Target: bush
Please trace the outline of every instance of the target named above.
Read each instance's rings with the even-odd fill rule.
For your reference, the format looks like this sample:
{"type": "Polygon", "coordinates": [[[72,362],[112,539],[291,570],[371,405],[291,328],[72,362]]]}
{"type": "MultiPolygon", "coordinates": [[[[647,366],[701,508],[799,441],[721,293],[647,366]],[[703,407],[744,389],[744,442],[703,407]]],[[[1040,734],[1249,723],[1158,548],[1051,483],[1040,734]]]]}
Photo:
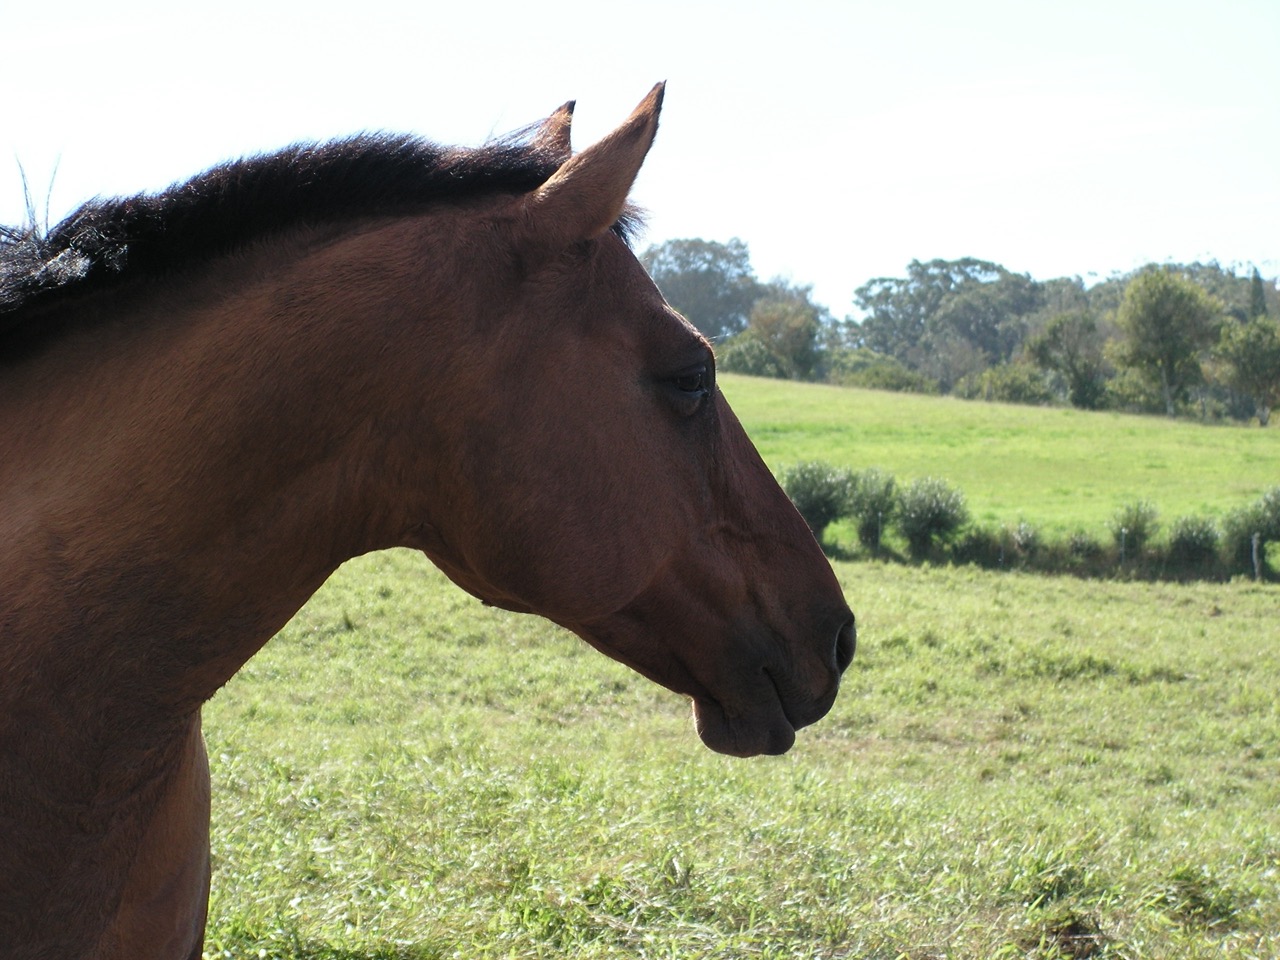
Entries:
{"type": "Polygon", "coordinates": [[[1169,560],[1178,566],[1191,567],[1204,565],[1213,561],[1218,553],[1220,535],[1216,524],[1210,519],[1202,517],[1184,516],[1175,521],[1170,533],[1169,546],[1169,560]]]}
{"type": "Polygon", "coordinates": [[[1241,570],[1253,572],[1252,549],[1252,538],[1256,534],[1260,537],[1259,550],[1264,557],[1266,544],[1280,542],[1280,487],[1273,487],[1252,504],[1234,511],[1225,518],[1223,525],[1223,552],[1228,563],[1241,570]]]}
{"type": "Polygon", "coordinates": [[[1263,537],[1270,542],[1280,541],[1280,486],[1272,488],[1261,496],[1255,505],[1263,521],[1263,537]]]}
{"type": "Polygon", "coordinates": [[[843,386],[892,391],[928,394],[937,393],[937,385],[926,377],[911,369],[895,358],[866,349],[830,351],[826,364],[826,376],[829,381],[843,386]]]}
{"type": "Polygon", "coordinates": [[[1091,533],[1082,530],[1078,530],[1070,534],[1068,541],[1068,550],[1070,555],[1085,560],[1093,560],[1101,557],[1104,551],[1103,544],[1091,533]]]}
{"type": "Polygon", "coordinates": [[[1158,391],[1134,369],[1122,367],[1115,376],[1106,382],[1103,392],[1102,406],[1107,409],[1122,410],[1143,413],[1164,413],[1164,405],[1158,391]]]}
{"type": "Polygon", "coordinates": [[[1003,568],[1006,564],[1005,535],[1003,531],[997,531],[987,527],[973,526],[957,539],[951,551],[951,555],[955,562],[975,565],[990,569],[1003,568]]]}
{"type": "Polygon", "coordinates": [[[1041,540],[1039,532],[1035,527],[1025,521],[1021,521],[1009,532],[1013,548],[1021,555],[1028,558],[1035,554],[1041,545],[1041,540]]]}
{"type": "Polygon", "coordinates": [[[845,515],[853,482],[852,472],[820,461],[810,461],[797,464],[784,470],[781,477],[781,485],[811,529],[816,539],[821,541],[823,533],[828,525],[845,515]]]}
{"type": "Polygon", "coordinates": [[[891,521],[897,504],[896,491],[896,482],[892,474],[877,468],[870,468],[854,475],[850,485],[845,514],[855,520],[858,539],[861,545],[874,551],[879,548],[883,530],[891,521]]]}
{"type": "Polygon", "coordinates": [[[1003,363],[963,377],[956,384],[951,393],[963,399],[980,399],[986,401],[1033,405],[1048,405],[1053,403],[1054,395],[1043,373],[1035,367],[1020,363],[1003,363]]]}
{"type": "Polygon", "coordinates": [[[1223,520],[1223,554],[1226,561],[1233,568],[1246,571],[1252,571],[1252,538],[1255,533],[1261,533],[1263,518],[1255,504],[1232,511],[1223,520]]]}
{"type": "Polygon", "coordinates": [[[1108,525],[1121,552],[1122,559],[1135,557],[1141,552],[1153,537],[1158,528],[1158,512],[1152,502],[1140,500],[1123,505],[1117,512],[1108,525]]]}
{"type": "Polygon", "coordinates": [[[717,365],[720,370],[748,375],[775,378],[785,378],[785,372],[782,365],[769,347],[758,338],[748,333],[740,333],[727,341],[717,353],[717,365]]]}
{"type": "Polygon", "coordinates": [[[907,541],[909,551],[913,558],[920,559],[928,555],[935,541],[944,541],[952,537],[968,521],[968,510],[963,493],[940,478],[926,477],[915,480],[901,492],[898,501],[896,520],[897,527],[907,541]]]}

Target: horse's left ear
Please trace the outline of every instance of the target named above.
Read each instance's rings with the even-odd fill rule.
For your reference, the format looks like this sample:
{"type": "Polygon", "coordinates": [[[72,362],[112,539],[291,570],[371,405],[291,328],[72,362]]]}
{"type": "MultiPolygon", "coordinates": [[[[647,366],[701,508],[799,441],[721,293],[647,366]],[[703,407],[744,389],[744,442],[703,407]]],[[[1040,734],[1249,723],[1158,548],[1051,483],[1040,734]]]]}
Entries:
{"type": "Polygon", "coordinates": [[[576,243],[601,236],[615,224],[623,212],[628,194],[655,136],[665,85],[659,83],[625,122],[603,139],[567,161],[544,185],[527,196],[524,201],[525,220],[530,240],[544,249],[560,251],[576,243]]]}
{"type": "Polygon", "coordinates": [[[562,163],[571,157],[571,123],[575,105],[575,101],[569,101],[560,107],[539,126],[533,137],[533,145],[540,150],[545,150],[557,156],[562,163]]]}

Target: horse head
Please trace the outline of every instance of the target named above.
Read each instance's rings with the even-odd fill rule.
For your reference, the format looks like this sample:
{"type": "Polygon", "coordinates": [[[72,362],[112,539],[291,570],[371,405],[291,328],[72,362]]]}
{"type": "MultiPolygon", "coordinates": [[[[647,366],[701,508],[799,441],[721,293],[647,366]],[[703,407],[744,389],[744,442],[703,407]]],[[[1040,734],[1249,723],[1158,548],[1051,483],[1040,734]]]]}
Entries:
{"type": "MultiPolygon", "coordinates": [[[[470,262],[488,264],[484,288],[472,286],[466,305],[479,333],[446,373],[451,396],[472,396],[457,417],[434,418],[431,496],[413,517],[406,540],[422,548],[455,582],[492,605],[539,614],[572,630],[596,648],[693,701],[698,732],[710,748],[735,755],[784,752],[793,744],[795,730],[826,714],[855,646],[854,621],[829,564],[802,519],[772,477],[717,387],[714,351],[694,327],[667,304],[617,230],[634,179],[654,140],[663,91],[659,84],[623,124],[595,145],[567,159],[541,187],[486,208],[458,239],[470,262]]],[[[568,153],[569,108],[560,109],[538,135],[550,147],[568,153]]]]}

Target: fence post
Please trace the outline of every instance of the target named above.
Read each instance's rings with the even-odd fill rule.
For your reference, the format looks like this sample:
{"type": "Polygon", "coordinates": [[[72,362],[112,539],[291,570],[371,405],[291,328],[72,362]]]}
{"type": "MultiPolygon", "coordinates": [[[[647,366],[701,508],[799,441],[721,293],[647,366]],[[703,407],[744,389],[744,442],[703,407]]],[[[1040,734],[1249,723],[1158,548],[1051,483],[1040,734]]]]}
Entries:
{"type": "Polygon", "coordinates": [[[1255,581],[1261,581],[1261,556],[1260,545],[1261,537],[1259,532],[1255,532],[1251,538],[1251,550],[1255,581]]]}

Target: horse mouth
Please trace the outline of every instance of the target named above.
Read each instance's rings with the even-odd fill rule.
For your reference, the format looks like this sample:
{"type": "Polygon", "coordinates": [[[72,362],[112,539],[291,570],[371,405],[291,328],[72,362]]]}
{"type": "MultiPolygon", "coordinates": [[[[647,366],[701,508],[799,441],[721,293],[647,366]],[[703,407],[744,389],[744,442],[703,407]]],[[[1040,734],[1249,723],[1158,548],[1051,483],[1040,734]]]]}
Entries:
{"type": "Polygon", "coordinates": [[[754,717],[734,716],[727,712],[719,702],[708,698],[693,698],[693,711],[695,728],[703,743],[713,751],[731,756],[743,758],[761,755],[779,755],[788,751],[795,741],[795,729],[781,710],[772,711],[773,716],[761,717],[759,712],[754,717]]]}
{"type": "Polygon", "coordinates": [[[786,753],[795,743],[797,730],[819,721],[829,712],[836,698],[841,674],[852,658],[854,645],[852,616],[840,629],[831,662],[814,670],[817,675],[794,676],[774,662],[779,658],[762,655],[752,668],[743,663],[737,670],[710,670],[710,677],[675,654],[656,662],[651,650],[635,656],[633,650],[639,646],[631,630],[615,632],[609,625],[569,626],[592,646],[658,684],[691,699],[695,729],[705,746],[718,753],[742,758],[786,753]]]}
{"type": "Polygon", "coordinates": [[[797,730],[814,722],[826,714],[834,700],[834,693],[802,709],[789,702],[773,675],[766,668],[763,672],[774,695],[752,703],[750,712],[743,713],[730,712],[721,702],[705,694],[692,697],[695,727],[704,744],[713,751],[737,757],[784,754],[793,746],[797,730]]]}

